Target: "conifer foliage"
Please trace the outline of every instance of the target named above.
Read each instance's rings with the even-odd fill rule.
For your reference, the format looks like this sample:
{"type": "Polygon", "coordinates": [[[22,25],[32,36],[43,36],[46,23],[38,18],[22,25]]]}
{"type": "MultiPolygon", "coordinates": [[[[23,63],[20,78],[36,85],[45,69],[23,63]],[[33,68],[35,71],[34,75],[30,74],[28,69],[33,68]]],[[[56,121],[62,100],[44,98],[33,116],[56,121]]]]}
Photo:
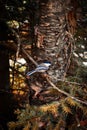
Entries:
{"type": "MultiPolygon", "coordinates": [[[[18,103],[14,112],[16,116],[16,120],[8,121],[7,125],[9,130],[71,130],[87,130],[87,24],[87,2],[82,0],[58,0],[58,2],[55,0],[22,0],[20,1],[16,0],[8,1],[4,1],[0,0],[0,9],[2,10],[0,13],[0,48],[3,48],[3,52],[8,56],[7,66],[8,64],[8,71],[3,71],[8,73],[9,81],[7,79],[9,88],[2,89],[2,85],[0,88],[0,92],[4,91],[9,94],[10,93],[14,95],[14,97],[18,103]],[[43,61],[44,60],[51,60],[52,66],[46,74],[42,73],[36,73],[27,79],[26,78],[26,73],[37,66],[39,61],[43,61]],[[22,63],[18,60],[21,59],[22,63]]],[[[3,129],[3,126],[0,121],[0,128],[3,129]]],[[[4,76],[2,70],[0,70],[0,74],[4,76]]],[[[2,115],[4,119],[4,114],[2,115]]],[[[5,58],[7,57],[3,56],[5,58]]]]}

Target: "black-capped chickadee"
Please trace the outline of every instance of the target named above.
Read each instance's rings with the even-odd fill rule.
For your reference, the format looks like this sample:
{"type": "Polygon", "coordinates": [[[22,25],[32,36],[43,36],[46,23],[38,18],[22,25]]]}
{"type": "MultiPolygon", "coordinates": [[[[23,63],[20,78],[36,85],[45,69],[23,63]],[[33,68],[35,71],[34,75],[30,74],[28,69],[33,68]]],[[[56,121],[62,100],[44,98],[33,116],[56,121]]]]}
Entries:
{"type": "Polygon", "coordinates": [[[47,62],[42,63],[38,65],[37,66],[35,69],[35,70],[30,71],[25,75],[28,77],[37,72],[44,72],[48,70],[51,65],[51,62],[45,61],[47,62]]]}

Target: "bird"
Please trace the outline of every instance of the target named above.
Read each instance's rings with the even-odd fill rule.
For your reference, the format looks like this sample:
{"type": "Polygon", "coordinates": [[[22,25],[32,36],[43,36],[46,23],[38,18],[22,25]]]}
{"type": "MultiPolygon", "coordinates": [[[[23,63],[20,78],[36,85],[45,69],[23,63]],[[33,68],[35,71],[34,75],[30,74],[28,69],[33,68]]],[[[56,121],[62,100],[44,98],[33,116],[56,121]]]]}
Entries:
{"type": "Polygon", "coordinates": [[[41,72],[42,73],[47,71],[51,65],[51,62],[47,61],[45,62],[44,62],[38,65],[37,66],[34,70],[28,72],[26,75],[28,77],[37,72],[41,72]]]}

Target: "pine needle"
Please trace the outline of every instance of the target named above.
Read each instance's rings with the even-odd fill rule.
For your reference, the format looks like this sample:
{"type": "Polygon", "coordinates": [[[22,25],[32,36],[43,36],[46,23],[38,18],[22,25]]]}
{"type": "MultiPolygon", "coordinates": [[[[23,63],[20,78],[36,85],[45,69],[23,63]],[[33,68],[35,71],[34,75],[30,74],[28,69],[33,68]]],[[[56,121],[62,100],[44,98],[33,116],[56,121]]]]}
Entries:
{"type": "Polygon", "coordinates": [[[77,103],[75,103],[77,102],[69,97],[67,97],[65,101],[67,103],[71,106],[74,106],[75,107],[77,103]]]}
{"type": "Polygon", "coordinates": [[[61,106],[64,113],[67,114],[71,113],[72,115],[72,112],[70,108],[71,107],[69,107],[64,103],[62,103],[61,106]]]}

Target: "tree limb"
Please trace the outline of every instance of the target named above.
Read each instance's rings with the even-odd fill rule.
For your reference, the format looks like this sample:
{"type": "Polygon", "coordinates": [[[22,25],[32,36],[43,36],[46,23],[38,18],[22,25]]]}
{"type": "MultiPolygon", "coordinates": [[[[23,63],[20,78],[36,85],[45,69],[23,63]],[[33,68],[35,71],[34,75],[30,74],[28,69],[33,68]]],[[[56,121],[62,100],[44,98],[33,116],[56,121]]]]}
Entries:
{"type": "Polygon", "coordinates": [[[14,29],[11,29],[12,33],[15,35],[18,45],[17,43],[17,47],[16,58],[17,59],[19,55],[21,44],[20,36],[18,34],[14,29]]]}
{"type": "MultiPolygon", "coordinates": [[[[57,87],[56,86],[48,77],[49,76],[45,76],[46,79],[49,84],[55,89],[61,93],[73,99],[73,100],[77,100],[76,101],[81,103],[87,105],[87,102],[81,100],[76,98],[76,97],[73,96],[66,92],[62,90],[57,87]]],[[[28,58],[33,64],[37,66],[39,64],[25,51],[22,47],[22,51],[28,58]]],[[[43,73],[43,75],[44,75],[44,74],[43,73]]]]}
{"type": "Polygon", "coordinates": [[[33,64],[37,66],[38,64],[29,54],[25,51],[26,50],[22,48],[22,51],[33,64]]]}
{"type": "MultiPolygon", "coordinates": [[[[57,87],[56,86],[48,77],[49,76],[44,76],[44,73],[43,75],[46,79],[48,83],[52,86],[53,89],[55,89],[61,93],[71,98],[76,101],[81,103],[87,105],[87,102],[81,100],[76,98],[76,97],[73,96],[66,92],[62,90],[57,87]]],[[[37,66],[38,64],[26,51],[22,48],[23,53],[24,52],[31,62],[37,66]]],[[[62,81],[62,80],[61,79],[61,81],[62,81]]]]}
{"type": "Polygon", "coordinates": [[[87,102],[81,100],[76,98],[77,97],[75,97],[64,91],[55,86],[56,85],[52,82],[51,81],[47,76],[46,79],[51,86],[58,91],[63,94],[71,98],[76,101],[81,103],[87,105],[87,102]]]}

